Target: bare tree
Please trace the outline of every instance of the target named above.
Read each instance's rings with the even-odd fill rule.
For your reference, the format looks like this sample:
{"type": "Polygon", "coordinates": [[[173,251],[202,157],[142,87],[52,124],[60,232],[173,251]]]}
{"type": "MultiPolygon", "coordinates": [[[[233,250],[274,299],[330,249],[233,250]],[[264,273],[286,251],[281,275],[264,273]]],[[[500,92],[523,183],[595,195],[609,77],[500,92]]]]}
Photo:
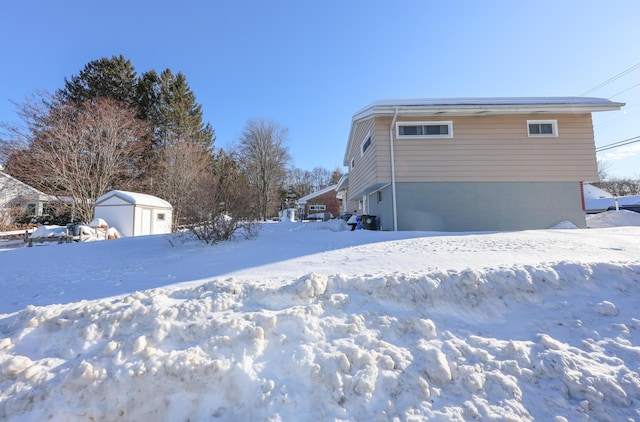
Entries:
{"type": "Polygon", "coordinates": [[[194,184],[189,194],[188,203],[184,211],[183,226],[192,234],[206,243],[213,244],[230,238],[240,230],[245,237],[252,237],[257,235],[258,227],[249,217],[251,210],[249,203],[249,187],[247,182],[235,161],[221,150],[214,158],[210,171],[203,174],[194,184]]]}
{"type": "Polygon", "coordinates": [[[598,158],[597,161],[597,166],[598,178],[599,182],[603,182],[608,179],[608,173],[611,167],[611,163],[602,158],[598,158]]]}
{"type": "Polygon", "coordinates": [[[256,205],[256,216],[265,222],[270,212],[275,212],[279,205],[279,192],[285,178],[287,164],[290,159],[287,144],[287,129],[274,122],[260,119],[249,121],[244,129],[235,152],[241,168],[252,190],[252,196],[256,205]]]}
{"type": "Polygon", "coordinates": [[[640,179],[636,177],[635,179],[627,178],[609,178],[602,182],[596,183],[594,185],[616,196],[640,195],[640,179]]]}
{"type": "Polygon", "coordinates": [[[338,167],[336,167],[331,174],[331,177],[329,183],[331,185],[336,184],[340,181],[344,174],[342,168],[338,167]]]}
{"type": "Polygon", "coordinates": [[[295,193],[297,197],[302,197],[310,194],[313,190],[311,179],[311,173],[308,171],[293,167],[292,167],[287,170],[286,179],[286,187],[295,193]]]}
{"type": "Polygon", "coordinates": [[[27,204],[20,201],[10,203],[6,204],[5,203],[3,207],[0,203],[0,231],[14,230],[18,228],[17,221],[19,216],[25,213],[26,207],[27,204]]]}
{"type": "Polygon", "coordinates": [[[171,203],[173,207],[173,221],[174,229],[183,222],[187,208],[197,206],[190,201],[199,202],[200,196],[192,194],[202,180],[208,176],[212,162],[212,158],[207,149],[203,147],[201,143],[188,140],[181,140],[165,145],[158,151],[152,178],[151,189],[155,194],[171,203]]]}
{"type": "Polygon", "coordinates": [[[313,185],[313,190],[320,190],[325,188],[330,185],[331,177],[331,173],[328,169],[320,167],[316,167],[311,170],[313,185]]]}
{"type": "Polygon", "coordinates": [[[608,173],[611,167],[611,162],[599,158],[597,162],[597,166],[599,181],[592,184],[616,196],[640,195],[640,178],[636,174],[635,178],[624,178],[610,177],[608,173]]]}
{"type": "Polygon", "coordinates": [[[97,99],[80,105],[60,102],[49,104],[45,111],[37,106],[28,105],[22,108],[22,116],[28,127],[28,132],[22,134],[25,144],[13,143],[12,152],[7,160],[7,171],[16,177],[48,193],[70,197],[79,220],[87,222],[92,219],[95,200],[110,189],[126,187],[128,182],[136,175],[139,159],[145,147],[146,124],[136,119],[136,112],[111,99],[97,99]]]}

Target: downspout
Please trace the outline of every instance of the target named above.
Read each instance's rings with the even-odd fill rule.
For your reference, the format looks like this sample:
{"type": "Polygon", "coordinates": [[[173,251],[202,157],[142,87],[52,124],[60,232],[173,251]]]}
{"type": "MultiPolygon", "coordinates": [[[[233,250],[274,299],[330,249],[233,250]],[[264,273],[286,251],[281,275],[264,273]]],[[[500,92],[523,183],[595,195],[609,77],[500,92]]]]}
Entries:
{"type": "Polygon", "coordinates": [[[395,173],[395,168],[394,145],[394,128],[396,120],[398,113],[398,108],[396,107],[389,131],[390,141],[391,172],[391,179],[392,201],[393,225],[393,230],[398,231],[397,216],[396,186],[395,173]]]}

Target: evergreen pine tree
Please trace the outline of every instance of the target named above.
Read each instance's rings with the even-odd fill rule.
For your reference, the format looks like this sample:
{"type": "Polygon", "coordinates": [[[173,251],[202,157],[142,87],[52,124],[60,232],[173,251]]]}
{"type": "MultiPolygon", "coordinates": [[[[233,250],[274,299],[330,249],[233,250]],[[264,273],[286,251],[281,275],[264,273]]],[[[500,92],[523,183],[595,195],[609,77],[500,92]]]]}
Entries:
{"type": "Polygon", "coordinates": [[[207,148],[211,148],[214,141],[214,132],[210,125],[203,123],[201,106],[196,101],[195,95],[187,84],[185,76],[180,72],[175,75],[167,68],[160,75],[158,80],[157,101],[156,123],[158,130],[156,134],[162,144],[174,142],[180,140],[190,140],[198,143],[207,148]]]}
{"type": "Polygon", "coordinates": [[[103,58],[89,62],[79,74],[73,76],[69,79],[65,78],[65,88],[57,91],[58,96],[65,102],[72,102],[79,105],[86,101],[92,101],[98,98],[110,98],[122,103],[129,107],[137,107],[136,93],[137,75],[132,63],[121,55],[110,58],[103,58]]]}

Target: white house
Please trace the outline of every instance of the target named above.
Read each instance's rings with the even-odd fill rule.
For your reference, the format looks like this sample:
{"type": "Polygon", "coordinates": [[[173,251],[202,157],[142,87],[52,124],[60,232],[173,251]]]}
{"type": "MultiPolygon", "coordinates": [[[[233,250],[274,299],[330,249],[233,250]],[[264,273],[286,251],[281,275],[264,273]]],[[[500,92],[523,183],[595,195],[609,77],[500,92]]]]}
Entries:
{"type": "Polygon", "coordinates": [[[124,236],[137,236],[155,234],[172,233],[172,206],[166,201],[152,195],[114,190],[99,197],[96,201],[94,214],[95,218],[101,218],[106,221],[109,226],[114,227],[124,236]]]}
{"type": "Polygon", "coordinates": [[[45,205],[49,202],[56,201],[55,197],[46,194],[1,171],[0,172],[0,218],[7,218],[9,210],[14,207],[19,207],[24,208],[24,212],[29,211],[36,217],[43,215],[45,210],[45,205]]]}
{"type": "Polygon", "coordinates": [[[584,184],[584,194],[585,210],[587,214],[593,214],[606,211],[610,207],[615,207],[617,202],[618,206],[636,205],[640,205],[640,195],[633,195],[616,197],[615,195],[589,184],[584,184]]]}

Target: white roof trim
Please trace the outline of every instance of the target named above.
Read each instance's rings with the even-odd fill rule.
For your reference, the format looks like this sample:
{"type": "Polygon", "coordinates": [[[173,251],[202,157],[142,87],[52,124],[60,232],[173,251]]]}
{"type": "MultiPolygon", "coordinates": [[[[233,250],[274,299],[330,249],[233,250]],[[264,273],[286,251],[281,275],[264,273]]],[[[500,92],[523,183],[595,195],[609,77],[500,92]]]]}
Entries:
{"type": "Polygon", "coordinates": [[[164,200],[154,196],[146,194],[115,190],[112,191],[108,192],[96,199],[96,205],[99,205],[106,200],[115,196],[130,204],[136,205],[149,206],[157,208],[173,209],[170,203],[164,200]]]}
{"type": "Polygon", "coordinates": [[[303,197],[298,200],[298,204],[303,205],[301,204],[305,204],[308,200],[321,195],[328,192],[332,190],[336,190],[336,189],[338,185],[334,184],[318,191],[312,193],[303,197]]]}
{"type": "Polygon", "coordinates": [[[341,192],[339,191],[344,191],[348,186],[348,173],[346,173],[342,175],[336,186],[336,191],[341,192]]]}
{"type": "Polygon", "coordinates": [[[493,98],[466,98],[384,100],[374,102],[357,112],[353,117],[353,122],[373,115],[392,114],[397,110],[400,115],[464,115],[487,114],[513,114],[536,113],[576,113],[602,111],[611,111],[620,109],[625,103],[616,103],[606,99],[589,97],[497,97],[493,98]]]}

